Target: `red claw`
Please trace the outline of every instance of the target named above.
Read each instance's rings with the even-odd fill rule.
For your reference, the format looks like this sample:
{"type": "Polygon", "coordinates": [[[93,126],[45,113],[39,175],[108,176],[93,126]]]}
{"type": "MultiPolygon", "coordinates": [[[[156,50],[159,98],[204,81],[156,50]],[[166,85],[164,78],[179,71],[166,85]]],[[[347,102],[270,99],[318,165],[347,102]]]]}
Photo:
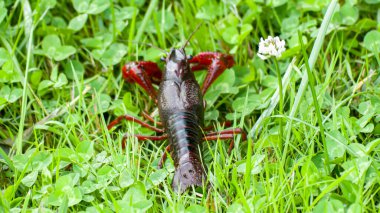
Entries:
{"type": "Polygon", "coordinates": [[[232,55],[214,52],[203,52],[192,58],[189,62],[195,64],[192,66],[192,70],[195,71],[206,69],[208,70],[207,76],[206,77],[202,86],[202,93],[205,94],[210,85],[227,69],[232,67],[235,63],[234,59],[233,59],[232,55]]]}
{"type": "Polygon", "coordinates": [[[140,84],[139,85],[143,88],[144,88],[153,99],[156,100],[157,93],[155,89],[153,87],[152,83],[158,84],[160,82],[162,74],[160,69],[156,63],[148,61],[144,61],[142,62],[130,62],[123,66],[122,71],[123,77],[127,82],[140,84]]]}

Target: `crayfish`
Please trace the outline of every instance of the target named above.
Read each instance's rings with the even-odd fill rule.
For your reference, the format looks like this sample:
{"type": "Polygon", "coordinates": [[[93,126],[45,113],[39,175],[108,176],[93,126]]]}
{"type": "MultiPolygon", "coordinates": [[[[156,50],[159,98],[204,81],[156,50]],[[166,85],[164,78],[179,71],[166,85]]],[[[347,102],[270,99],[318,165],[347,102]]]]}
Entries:
{"type": "MultiPolygon", "coordinates": [[[[206,181],[206,176],[205,169],[200,158],[198,145],[203,141],[222,139],[232,139],[230,146],[230,151],[233,146],[233,139],[235,134],[242,134],[244,140],[246,135],[241,128],[230,129],[217,132],[212,132],[205,134],[204,130],[210,128],[204,128],[204,116],[205,104],[203,100],[203,96],[216,78],[222,74],[224,70],[233,66],[235,62],[232,55],[214,52],[203,52],[193,57],[186,55],[185,48],[191,36],[182,47],[178,49],[173,48],[162,60],[167,62],[163,73],[156,63],[148,61],[130,62],[123,66],[122,70],[123,78],[128,82],[132,82],[136,83],[146,90],[151,98],[158,104],[159,113],[161,121],[156,124],[163,127],[158,128],[134,117],[127,115],[120,116],[114,120],[108,125],[108,130],[116,125],[123,119],[135,122],[160,134],[156,136],[151,136],[135,134],[135,135],[126,134],[123,138],[123,144],[127,136],[135,136],[139,141],[146,140],[158,141],[167,139],[169,143],[159,163],[161,168],[166,158],[166,152],[171,152],[175,167],[175,173],[172,182],[172,187],[174,191],[184,192],[190,186],[202,186],[206,181]],[[208,71],[202,87],[197,83],[193,71],[206,70],[208,71]],[[153,84],[159,84],[158,92],[154,89],[153,84]]],[[[143,113],[144,117],[151,121],[155,121],[147,113],[143,113]]]]}

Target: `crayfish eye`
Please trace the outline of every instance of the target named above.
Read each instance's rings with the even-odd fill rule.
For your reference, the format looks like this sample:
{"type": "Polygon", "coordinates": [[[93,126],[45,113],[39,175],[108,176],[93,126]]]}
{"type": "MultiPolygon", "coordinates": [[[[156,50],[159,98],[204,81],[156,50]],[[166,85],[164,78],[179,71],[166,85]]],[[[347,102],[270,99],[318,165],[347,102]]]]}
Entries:
{"type": "Polygon", "coordinates": [[[164,56],[163,56],[159,59],[162,61],[166,61],[166,57],[164,56]]]}
{"type": "Polygon", "coordinates": [[[188,55],[187,58],[187,60],[190,60],[194,57],[192,55],[188,55]]]}

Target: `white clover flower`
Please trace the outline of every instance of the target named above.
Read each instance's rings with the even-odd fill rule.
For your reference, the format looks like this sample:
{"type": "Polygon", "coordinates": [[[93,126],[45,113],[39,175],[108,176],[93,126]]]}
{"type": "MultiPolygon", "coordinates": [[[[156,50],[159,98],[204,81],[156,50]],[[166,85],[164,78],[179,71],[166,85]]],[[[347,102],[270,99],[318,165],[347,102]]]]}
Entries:
{"type": "Polygon", "coordinates": [[[259,47],[258,56],[263,60],[270,58],[271,56],[280,57],[281,55],[285,50],[285,41],[280,39],[277,35],[276,37],[269,36],[268,38],[264,40],[262,37],[260,40],[259,47]]]}

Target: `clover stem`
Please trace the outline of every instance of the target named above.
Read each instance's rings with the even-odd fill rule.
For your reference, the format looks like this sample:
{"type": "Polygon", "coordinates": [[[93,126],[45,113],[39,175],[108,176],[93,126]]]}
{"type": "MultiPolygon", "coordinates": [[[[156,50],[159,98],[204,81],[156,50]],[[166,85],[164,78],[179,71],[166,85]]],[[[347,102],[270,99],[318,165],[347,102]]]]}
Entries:
{"type": "Polygon", "coordinates": [[[280,121],[279,135],[280,137],[281,142],[282,142],[283,136],[283,124],[282,120],[283,112],[283,93],[281,72],[280,71],[277,59],[275,57],[274,62],[277,74],[278,81],[279,95],[279,113],[281,116],[279,121],[280,121]]]}

